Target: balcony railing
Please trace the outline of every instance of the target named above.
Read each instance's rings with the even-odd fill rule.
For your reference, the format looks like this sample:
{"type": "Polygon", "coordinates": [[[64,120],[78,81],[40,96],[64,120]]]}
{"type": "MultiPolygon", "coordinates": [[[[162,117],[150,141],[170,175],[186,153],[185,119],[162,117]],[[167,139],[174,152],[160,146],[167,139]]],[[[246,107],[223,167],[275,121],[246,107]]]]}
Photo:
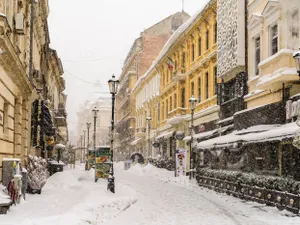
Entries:
{"type": "Polygon", "coordinates": [[[186,76],[186,68],[179,68],[173,72],[173,80],[176,81],[181,81],[185,80],[186,76]]]}
{"type": "Polygon", "coordinates": [[[178,108],[180,107],[177,108],[173,110],[168,113],[168,119],[175,117],[182,116],[187,114],[187,108],[178,108]]]}

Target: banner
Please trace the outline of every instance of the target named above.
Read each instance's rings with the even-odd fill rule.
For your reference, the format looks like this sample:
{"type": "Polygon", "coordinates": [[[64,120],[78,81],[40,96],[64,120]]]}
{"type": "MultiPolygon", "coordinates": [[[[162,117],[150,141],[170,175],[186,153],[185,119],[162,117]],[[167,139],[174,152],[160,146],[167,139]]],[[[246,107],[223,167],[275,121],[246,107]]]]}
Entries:
{"type": "Polygon", "coordinates": [[[182,176],[186,176],[186,150],[184,149],[179,149],[181,150],[177,150],[176,157],[176,175],[177,177],[182,176]]]}

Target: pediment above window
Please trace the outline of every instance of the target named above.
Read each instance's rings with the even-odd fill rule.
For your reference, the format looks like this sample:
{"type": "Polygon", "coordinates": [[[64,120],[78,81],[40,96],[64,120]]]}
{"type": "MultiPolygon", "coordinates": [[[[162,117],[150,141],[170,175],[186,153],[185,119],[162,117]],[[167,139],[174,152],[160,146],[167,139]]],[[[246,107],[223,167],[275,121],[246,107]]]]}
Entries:
{"type": "Polygon", "coordinates": [[[263,16],[260,14],[252,14],[252,15],[249,21],[248,25],[248,29],[250,29],[258,26],[262,26],[263,20],[263,16]]]}
{"type": "Polygon", "coordinates": [[[262,12],[262,16],[264,17],[268,15],[272,14],[280,9],[280,2],[277,0],[269,0],[264,9],[262,12]]]}

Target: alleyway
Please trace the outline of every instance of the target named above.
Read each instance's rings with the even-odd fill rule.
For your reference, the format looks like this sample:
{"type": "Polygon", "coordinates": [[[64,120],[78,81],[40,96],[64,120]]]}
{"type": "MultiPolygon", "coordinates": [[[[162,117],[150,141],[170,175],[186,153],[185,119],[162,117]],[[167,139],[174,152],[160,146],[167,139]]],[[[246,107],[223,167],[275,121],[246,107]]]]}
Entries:
{"type": "Polygon", "coordinates": [[[145,167],[138,165],[127,171],[122,170],[120,163],[116,169],[116,177],[117,183],[116,196],[106,191],[106,182],[93,183],[93,173],[84,171],[82,167],[54,175],[48,181],[41,195],[28,195],[27,201],[15,207],[6,215],[0,215],[0,225],[51,225],[62,225],[66,224],[75,225],[93,224],[118,225],[185,225],[215,225],[269,225],[286,224],[291,225],[300,224],[300,218],[284,216],[288,212],[281,212],[276,209],[252,203],[244,203],[240,200],[226,195],[222,195],[188,184],[186,180],[175,180],[172,176],[172,172],[158,169],[149,165],[145,167]]]}

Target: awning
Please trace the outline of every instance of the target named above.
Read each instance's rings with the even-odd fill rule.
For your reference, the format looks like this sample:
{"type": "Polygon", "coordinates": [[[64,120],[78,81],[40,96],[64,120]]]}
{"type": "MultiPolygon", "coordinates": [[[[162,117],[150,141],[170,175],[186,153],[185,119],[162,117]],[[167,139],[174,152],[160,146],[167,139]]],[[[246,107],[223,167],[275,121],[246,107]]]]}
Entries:
{"type": "MultiPolygon", "coordinates": [[[[218,131],[216,128],[215,130],[204,132],[199,133],[194,135],[194,140],[206,138],[213,135],[217,133],[218,131]]],[[[185,141],[189,141],[191,140],[191,136],[188,136],[183,139],[185,141]]]]}
{"type": "Polygon", "coordinates": [[[156,140],[164,138],[165,139],[169,138],[169,137],[173,136],[174,132],[175,131],[169,131],[171,132],[167,132],[163,133],[156,137],[156,140]]]}
{"type": "Polygon", "coordinates": [[[199,143],[197,146],[198,149],[207,149],[229,147],[235,145],[233,144],[238,142],[251,143],[256,143],[276,140],[280,141],[286,138],[289,138],[294,136],[296,132],[299,128],[295,123],[288,123],[290,124],[278,125],[260,125],[251,127],[238,131],[233,131],[232,133],[222,136],[210,139],[199,143]]]}
{"type": "Polygon", "coordinates": [[[142,138],[138,138],[133,141],[131,143],[132,146],[136,145],[141,139],[142,138]]]}

